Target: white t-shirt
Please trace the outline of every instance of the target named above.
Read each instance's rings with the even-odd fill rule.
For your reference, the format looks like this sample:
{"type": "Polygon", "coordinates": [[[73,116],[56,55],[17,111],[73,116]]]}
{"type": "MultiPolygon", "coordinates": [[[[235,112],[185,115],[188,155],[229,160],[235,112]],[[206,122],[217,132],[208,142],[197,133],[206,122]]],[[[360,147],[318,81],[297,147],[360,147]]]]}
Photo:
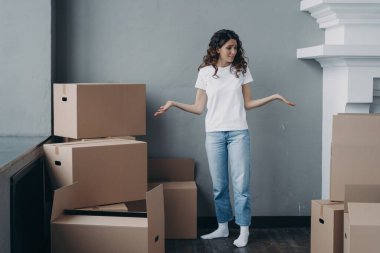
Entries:
{"type": "Polygon", "coordinates": [[[205,90],[207,95],[207,111],[205,123],[206,132],[242,130],[248,129],[246,118],[246,113],[244,105],[244,100],[242,90],[242,85],[252,82],[253,79],[248,66],[245,75],[239,72],[239,79],[235,75],[234,68],[231,69],[231,65],[225,67],[218,67],[217,77],[213,77],[215,70],[213,66],[206,66],[199,70],[198,77],[195,86],[197,88],[205,90]]]}

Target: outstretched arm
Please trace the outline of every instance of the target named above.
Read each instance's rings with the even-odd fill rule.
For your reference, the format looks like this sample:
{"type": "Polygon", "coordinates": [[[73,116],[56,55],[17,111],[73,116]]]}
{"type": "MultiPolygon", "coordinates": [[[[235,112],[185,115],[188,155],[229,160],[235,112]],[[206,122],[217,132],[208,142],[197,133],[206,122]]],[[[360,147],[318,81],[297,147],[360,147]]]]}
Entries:
{"type": "Polygon", "coordinates": [[[194,104],[186,104],[174,101],[167,101],[165,105],[161,106],[154,115],[155,116],[159,116],[164,113],[171,107],[173,106],[185,111],[199,115],[203,112],[207,99],[207,96],[205,90],[199,89],[197,89],[197,91],[196,96],[194,104]]]}
{"type": "Polygon", "coordinates": [[[295,106],[295,103],[289,101],[282,96],[278,94],[276,94],[266,97],[259,99],[257,99],[253,100],[251,96],[251,90],[249,84],[245,84],[242,86],[243,98],[244,96],[245,109],[248,110],[262,106],[266,104],[275,100],[279,100],[286,104],[290,106],[295,106]]]}

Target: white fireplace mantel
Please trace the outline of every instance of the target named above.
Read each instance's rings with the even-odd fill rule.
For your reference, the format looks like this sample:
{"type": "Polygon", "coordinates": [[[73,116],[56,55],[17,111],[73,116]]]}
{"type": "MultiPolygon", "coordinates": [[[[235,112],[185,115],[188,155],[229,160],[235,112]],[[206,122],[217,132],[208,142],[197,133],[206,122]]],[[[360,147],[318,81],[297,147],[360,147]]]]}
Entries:
{"type": "Polygon", "coordinates": [[[302,0],[301,3],[300,10],[310,12],[310,15],[315,18],[321,28],[326,28],[338,25],[349,24],[380,24],[380,5],[379,7],[380,0],[302,0]]]}
{"type": "Polygon", "coordinates": [[[304,48],[297,49],[297,59],[313,59],[319,62],[323,69],[323,108],[322,131],[322,198],[328,198],[330,185],[330,151],[332,135],[332,115],[339,113],[367,113],[380,112],[380,0],[302,0],[300,4],[300,10],[309,12],[311,16],[315,18],[320,28],[325,29],[325,44],[304,48]]]}
{"type": "Polygon", "coordinates": [[[366,58],[380,59],[380,45],[333,45],[323,44],[317,46],[309,47],[305,48],[297,49],[297,58],[302,59],[310,59],[331,58],[357,58],[368,59],[366,58]]]}

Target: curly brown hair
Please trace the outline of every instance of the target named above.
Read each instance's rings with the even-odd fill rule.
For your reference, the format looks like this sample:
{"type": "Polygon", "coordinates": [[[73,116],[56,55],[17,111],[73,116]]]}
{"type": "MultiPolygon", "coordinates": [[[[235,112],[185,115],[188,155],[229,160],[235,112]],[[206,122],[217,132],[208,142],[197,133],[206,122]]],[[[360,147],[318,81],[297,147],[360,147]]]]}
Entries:
{"type": "Polygon", "coordinates": [[[218,69],[217,64],[219,58],[219,54],[216,49],[220,49],[226,43],[231,39],[236,40],[237,44],[237,52],[235,57],[231,65],[230,71],[232,70],[232,66],[236,70],[234,75],[238,78],[240,73],[246,74],[248,58],[244,54],[246,53],[242,47],[242,43],[239,38],[239,37],[234,31],[230,30],[223,29],[214,33],[210,40],[209,47],[207,50],[207,54],[203,57],[203,62],[198,68],[198,72],[202,68],[208,66],[213,66],[215,70],[214,77],[218,77],[217,74],[218,69]]]}

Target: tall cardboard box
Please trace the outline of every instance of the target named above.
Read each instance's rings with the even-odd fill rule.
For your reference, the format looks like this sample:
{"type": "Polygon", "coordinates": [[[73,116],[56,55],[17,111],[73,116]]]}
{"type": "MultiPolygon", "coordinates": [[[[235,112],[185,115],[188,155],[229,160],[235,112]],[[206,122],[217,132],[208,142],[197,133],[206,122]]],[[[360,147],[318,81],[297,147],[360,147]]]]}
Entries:
{"type": "Polygon", "coordinates": [[[333,202],[326,200],[312,200],[311,221],[311,253],[343,253],[343,222],[344,204],[341,202],[333,202]]]}
{"type": "Polygon", "coordinates": [[[83,199],[81,203],[89,206],[107,204],[143,199],[147,190],[147,144],[144,142],[131,140],[117,139],[98,139],[100,140],[70,142],[66,143],[44,144],[44,149],[48,165],[48,170],[54,189],[77,182],[81,185],[83,199]]]}
{"type": "MultiPolygon", "coordinates": [[[[55,191],[51,221],[51,249],[52,253],[103,253],[107,252],[144,253],[165,253],[165,247],[163,188],[159,186],[146,193],[146,209],[147,217],[124,217],[115,215],[109,216],[71,215],[65,214],[64,209],[74,209],[79,206],[84,206],[78,198],[81,192],[79,183],[72,185],[63,187],[55,191]]],[[[115,210],[113,214],[118,213],[115,210]]]]}
{"type": "Polygon", "coordinates": [[[53,84],[54,130],[54,135],[76,139],[107,137],[111,136],[146,135],[146,89],[145,84],[126,84],[100,83],[96,84],[92,83],[70,83],[66,84],[53,84]]]}
{"type": "Polygon", "coordinates": [[[374,253],[380,251],[380,203],[356,203],[348,202],[348,213],[345,213],[344,220],[345,225],[344,238],[344,253],[354,253],[358,252],[363,253],[374,253]]]}
{"type": "Polygon", "coordinates": [[[148,188],[151,189],[162,183],[164,191],[165,213],[165,233],[166,239],[197,239],[197,188],[194,179],[194,161],[190,159],[174,158],[172,159],[149,159],[148,164],[148,173],[149,183],[148,188]]]}
{"type": "Polygon", "coordinates": [[[380,181],[380,170],[378,166],[380,159],[380,115],[372,114],[338,114],[333,117],[333,127],[331,151],[330,192],[330,201],[344,201],[344,193],[345,185],[352,184],[361,184],[365,185],[378,184],[380,181]]]}

